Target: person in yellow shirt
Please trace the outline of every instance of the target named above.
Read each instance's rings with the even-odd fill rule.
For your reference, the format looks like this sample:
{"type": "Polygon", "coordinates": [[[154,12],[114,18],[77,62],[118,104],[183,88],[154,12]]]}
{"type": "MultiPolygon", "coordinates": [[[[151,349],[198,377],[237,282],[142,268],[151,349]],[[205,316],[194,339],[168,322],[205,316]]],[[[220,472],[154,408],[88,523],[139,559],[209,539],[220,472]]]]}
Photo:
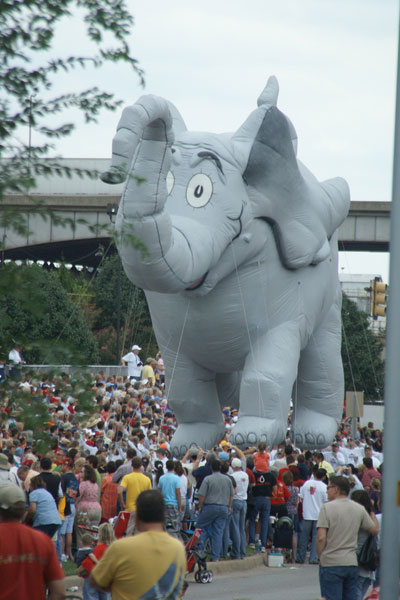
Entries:
{"type": "Polygon", "coordinates": [[[150,479],[142,473],[142,460],[138,457],[134,457],[132,460],[132,464],[133,472],[128,474],[123,477],[118,488],[118,496],[122,510],[130,511],[130,518],[127,527],[126,535],[130,536],[133,532],[135,522],[136,502],[139,495],[142,491],[151,489],[152,485],[150,479]],[[123,494],[125,488],[126,490],[126,501],[124,501],[123,494]]]}
{"type": "Polygon", "coordinates": [[[186,570],[186,559],[184,547],[181,541],[164,532],[165,506],[161,493],[157,490],[145,490],[138,496],[136,506],[136,528],[137,534],[132,537],[122,538],[112,543],[92,571],[89,580],[91,584],[102,591],[111,590],[113,600],[137,600],[141,598],[156,598],[160,600],[179,600],[186,570]]]}
{"type": "Polygon", "coordinates": [[[153,365],[155,368],[157,364],[154,358],[147,358],[145,367],[143,365],[141,376],[141,380],[145,380],[147,379],[149,384],[153,387],[155,386],[156,382],[155,374],[154,372],[153,365]]]}
{"type": "Polygon", "coordinates": [[[322,452],[317,452],[313,455],[314,461],[318,464],[318,468],[322,469],[321,468],[326,470],[328,477],[334,473],[335,472],[331,464],[324,459],[324,456],[322,452]]]}

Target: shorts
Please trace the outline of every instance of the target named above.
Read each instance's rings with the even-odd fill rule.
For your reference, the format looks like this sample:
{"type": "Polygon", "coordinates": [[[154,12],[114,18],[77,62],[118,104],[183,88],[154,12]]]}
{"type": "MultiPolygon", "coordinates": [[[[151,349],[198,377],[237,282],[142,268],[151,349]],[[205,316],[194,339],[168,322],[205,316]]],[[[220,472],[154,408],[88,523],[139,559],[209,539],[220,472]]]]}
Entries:
{"type": "Polygon", "coordinates": [[[65,518],[60,528],[60,535],[72,534],[73,530],[74,523],[75,517],[75,506],[76,505],[72,504],[70,505],[71,511],[70,515],[65,516],[65,518]]]}

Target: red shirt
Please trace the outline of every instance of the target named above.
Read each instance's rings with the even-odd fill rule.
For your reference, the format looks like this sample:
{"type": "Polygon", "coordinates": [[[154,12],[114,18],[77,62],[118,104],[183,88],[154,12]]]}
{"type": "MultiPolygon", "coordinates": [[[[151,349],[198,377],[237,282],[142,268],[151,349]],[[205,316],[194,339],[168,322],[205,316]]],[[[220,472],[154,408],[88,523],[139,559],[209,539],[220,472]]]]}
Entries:
{"type": "Polygon", "coordinates": [[[60,566],[53,542],[47,535],[18,522],[0,522],[0,600],[45,600],[45,585],[52,581],[64,579],[64,574],[60,566]]]}
{"type": "Polygon", "coordinates": [[[286,502],[290,497],[290,493],[288,489],[285,484],[281,481],[277,480],[276,489],[276,491],[272,493],[271,501],[271,505],[276,505],[285,504],[286,502]]]}
{"type": "Polygon", "coordinates": [[[246,472],[249,478],[249,485],[255,485],[256,481],[255,480],[254,472],[250,469],[247,466],[246,471],[246,472]]]}

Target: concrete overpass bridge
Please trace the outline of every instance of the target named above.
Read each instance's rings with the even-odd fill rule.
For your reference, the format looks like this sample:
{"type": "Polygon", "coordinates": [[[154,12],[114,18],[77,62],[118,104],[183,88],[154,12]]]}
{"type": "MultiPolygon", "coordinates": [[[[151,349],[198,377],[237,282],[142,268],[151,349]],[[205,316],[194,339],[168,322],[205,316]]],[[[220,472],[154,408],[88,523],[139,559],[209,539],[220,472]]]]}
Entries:
{"type": "MultiPolygon", "coordinates": [[[[35,261],[39,260],[55,262],[59,261],[90,266],[97,266],[104,251],[110,246],[111,220],[118,206],[123,185],[109,186],[98,180],[76,177],[69,178],[53,176],[48,178],[38,177],[36,190],[28,196],[13,194],[6,196],[4,203],[0,207],[0,240],[2,244],[2,258],[17,260],[29,259],[35,261]],[[26,216],[29,233],[24,235],[4,226],[1,217],[2,206],[16,208],[26,216]],[[39,201],[52,211],[53,216],[44,220],[32,207],[32,201],[39,201]],[[57,222],[59,218],[68,219],[69,225],[63,226],[57,222]]],[[[353,201],[347,218],[339,230],[339,250],[348,251],[388,251],[390,231],[390,202],[375,202],[353,201]]],[[[109,164],[109,159],[62,159],[67,166],[94,170],[105,171],[109,164]]]]}

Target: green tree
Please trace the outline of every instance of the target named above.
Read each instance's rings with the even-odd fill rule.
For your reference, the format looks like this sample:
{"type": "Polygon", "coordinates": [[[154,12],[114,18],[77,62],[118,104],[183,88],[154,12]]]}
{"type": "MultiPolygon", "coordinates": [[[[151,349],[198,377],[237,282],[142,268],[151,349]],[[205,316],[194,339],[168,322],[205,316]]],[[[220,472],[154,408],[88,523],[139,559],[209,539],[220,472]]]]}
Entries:
{"type": "MultiPolygon", "coordinates": [[[[27,233],[26,213],[16,212],[10,204],[4,205],[5,195],[10,192],[24,194],[35,188],[35,176],[54,174],[70,177],[73,170],[59,164],[57,159],[45,159],[53,148],[53,141],[72,133],[74,123],[61,121],[53,127],[50,123],[68,109],[77,109],[82,113],[86,122],[96,122],[102,109],[115,110],[120,104],[113,94],[94,87],[78,92],[65,93],[51,98],[55,78],[62,73],[64,87],[70,75],[72,89],[74,69],[89,67],[99,68],[106,63],[127,63],[143,83],[143,74],[136,61],[131,55],[128,41],[134,21],[126,6],[125,0],[3,0],[0,4],[0,49],[2,58],[0,64],[0,198],[3,204],[0,216],[0,224],[21,233],[27,233]],[[78,12],[86,26],[87,39],[93,44],[93,51],[89,55],[55,56],[52,50],[53,41],[60,21],[66,21],[78,12]],[[37,145],[25,144],[17,138],[22,128],[36,133],[35,139],[43,139],[44,143],[37,145]]],[[[46,219],[50,217],[49,210],[29,196],[30,212],[37,211],[46,219]]],[[[96,173],[79,169],[73,171],[81,176],[97,177],[96,173]]]]}
{"type": "MultiPolygon", "coordinates": [[[[94,281],[94,288],[96,296],[96,306],[98,310],[95,321],[96,336],[99,343],[100,355],[105,360],[107,364],[114,363],[116,359],[117,298],[118,276],[118,256],[114,255],[105,259],[99,272],[94,281]]],[[[120,295],[121,303],[120,328],[121,349],[122,353],[128,352],[133,342],[141,346],[146,356],[156,353],[157,346],[152,327],[150,315],[144,291],[130,283],[122,268],[120,295]]]]}
{"type": "Polygon", "coordinates": [[[2,265],[1,272],[2,276],[1,281],[13,282],[13,287],[6,287],[0,284],[0,292],[2,299],[0,307],[0,344],[3,350],[3,359],[16,340],[22,343],[25,362],[32,364],[73,364],[96,363],[98,359],[97,342],[77,305],[70,300],[57,275],[36,265],[24,265],[18,266],[13,263],[2,265]]]}
{"type": "Polygon", "coordinates": [[[384,378],[384,363],[382,359],[382,353],[384,342],[382,336],[374,334],[369,327],[368,315],[363,311],[359,310],[353,301],[343,294],[342,317],[342,356],[345,378],[345,390],[350,391],[364,391],[365,399],[370,400],[383,398],[384,378]]]}

